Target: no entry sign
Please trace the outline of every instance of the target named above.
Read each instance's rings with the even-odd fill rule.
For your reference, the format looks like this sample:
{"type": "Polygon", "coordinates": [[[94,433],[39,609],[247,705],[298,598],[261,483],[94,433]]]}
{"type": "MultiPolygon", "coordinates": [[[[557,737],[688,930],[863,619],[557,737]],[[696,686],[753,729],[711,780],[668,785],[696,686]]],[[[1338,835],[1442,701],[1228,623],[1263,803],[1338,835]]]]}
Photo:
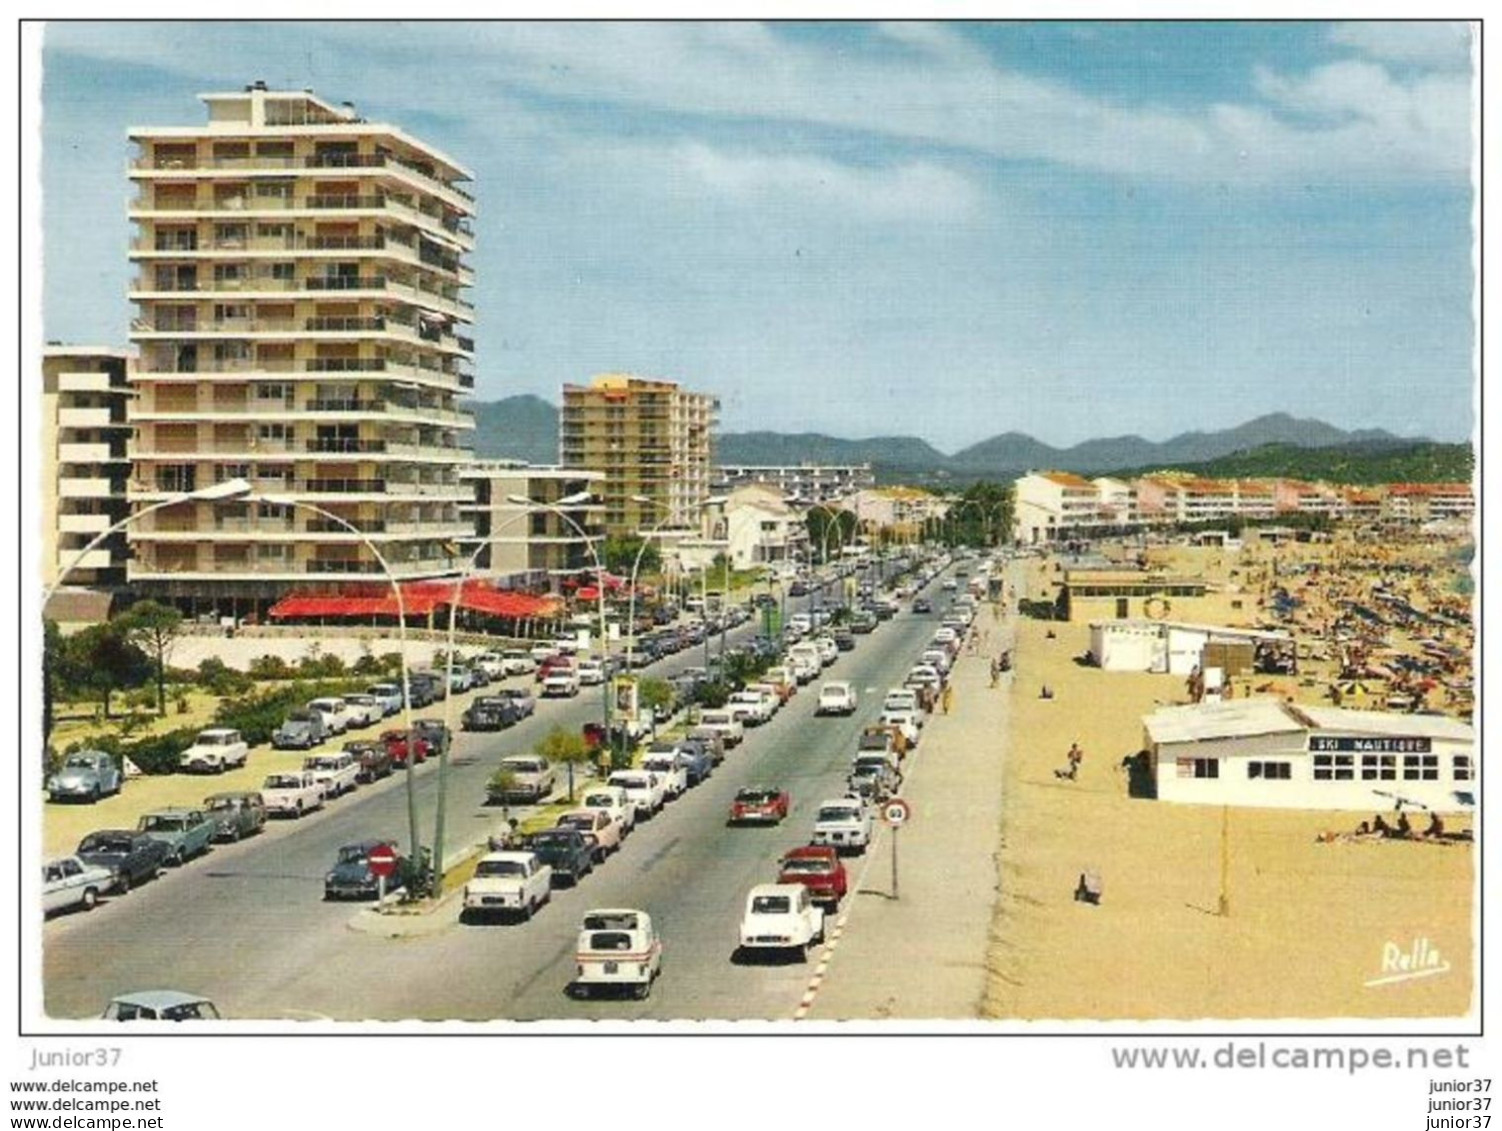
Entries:
{"type": "Polygon", "coordinates": [[[893,798],[883,804],[881,810],[882,821],[893,828],[899,827],[909,820],[911,813],[909,805],[903,800],[899,798],[893,798]]]}
{"type": "Polygon", "coordinates": [[[395,850],[389,846],[378,846],[370,852],[367,859],[368,867],[372,874],[379,878],[388,878],[395,872],[397,864],[397,856],[395,850]]]}

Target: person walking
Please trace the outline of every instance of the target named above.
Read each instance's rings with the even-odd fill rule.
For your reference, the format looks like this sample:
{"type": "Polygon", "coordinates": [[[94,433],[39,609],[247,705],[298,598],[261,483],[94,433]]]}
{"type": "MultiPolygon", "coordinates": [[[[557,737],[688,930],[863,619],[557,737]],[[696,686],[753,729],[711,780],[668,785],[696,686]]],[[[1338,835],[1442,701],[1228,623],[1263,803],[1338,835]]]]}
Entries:
{"type": "Polygon", "coordinates": [[[1084,756],[1083,752],[1078,743],[1073,742],[1067,754],[1067,758],[1069,770],[1068,774],[1069,780],[1076,780],[1078,772],[1084,756]]]}
{"type": "Polygon", "coordinates": [[[997,686],[999,678],[999,659],[993,656],[990,663],[990,686],[994,688],[997,686]]]}
{"type": "Polygon", "coordinates": [[[943,689],[941,697],[942,714],[949,715],[953,696],[953,690],[952,685],[946,684],[943,689]]]}

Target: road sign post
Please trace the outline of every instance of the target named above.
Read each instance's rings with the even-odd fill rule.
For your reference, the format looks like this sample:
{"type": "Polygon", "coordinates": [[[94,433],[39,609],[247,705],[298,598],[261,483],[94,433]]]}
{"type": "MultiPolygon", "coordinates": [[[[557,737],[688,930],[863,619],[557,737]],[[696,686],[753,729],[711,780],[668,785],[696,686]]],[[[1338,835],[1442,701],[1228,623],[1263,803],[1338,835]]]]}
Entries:
{"type": "Polygon", "coordinates": [[[883,822],[892,829],[892,896],[894,900],[899,898],[898,842],[901,827],[907,822],[911,814],[910,806],[900,798],[891,798],[882,805],[881,815],[883,822]]]}
{"type": "Polygon", "coordinates": [[[383,909],[386,895],[387,879],[395,872],[397,861],[396,853],[390,846],[382,845],[372,850],[367,859],[368,868],[376,876],[378,884],[378,894],[377,907],[383,909]]]}

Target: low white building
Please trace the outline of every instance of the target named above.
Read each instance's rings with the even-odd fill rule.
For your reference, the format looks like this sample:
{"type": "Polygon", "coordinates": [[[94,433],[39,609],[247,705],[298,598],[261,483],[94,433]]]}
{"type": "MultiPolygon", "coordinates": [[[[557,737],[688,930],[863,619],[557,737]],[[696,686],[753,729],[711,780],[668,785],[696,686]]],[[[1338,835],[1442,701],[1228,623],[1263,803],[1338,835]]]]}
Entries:
{"type": "Polygon", "coordinates": [[[737,488],[724,496],[713,497],[704,505],[701,537],[678,540],[672,550],[685,569],[702,569],[723,553],[728,554],[732,568],[739,570],[791,562],[802,556],[808,534],[802,512],[793,510],[778,490],[767,485],[754,483],[737,488]]]}
{"type": "Polygon", "coordinates": [[[1425,807],[1441,813],[1469,812],[1476,802],[1478,769],[1474,728],[1453,718],[1296,705],[1275,699],[1255,698],[1162,708],[1144,718],[1145,747],[1159,800],[1185,803],[1349,811],[1368,814],[1391,811],[1400,800],[1405,808],[1425,807]]]}
{"type": "Polygon", "coordinates": [[[1131,671],[1188,675],[1198,667],[1215,666],[1206,664],[1206,646],[1221,644],[1231,651],[1266,645],[1292,648],[1294,638],[1287,632],[1249,629],[1145,619],[1090,622],[1090,650],[1098,666],[1107,671],[1131,671]]]}

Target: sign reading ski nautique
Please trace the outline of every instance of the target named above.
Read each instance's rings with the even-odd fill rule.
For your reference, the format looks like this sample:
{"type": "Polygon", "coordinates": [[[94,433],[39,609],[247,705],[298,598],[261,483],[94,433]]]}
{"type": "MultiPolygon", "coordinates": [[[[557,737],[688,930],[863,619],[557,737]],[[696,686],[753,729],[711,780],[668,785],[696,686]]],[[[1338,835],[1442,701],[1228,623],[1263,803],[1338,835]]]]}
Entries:
{"type": "Polygon", "coordinates": [[[1432,753],[1432,743],[1430,737],[1403,737],[1387,736],[1365,737],[1343,736],[1309,736],[1309,749],[1310,753],[1432,753]]]}

